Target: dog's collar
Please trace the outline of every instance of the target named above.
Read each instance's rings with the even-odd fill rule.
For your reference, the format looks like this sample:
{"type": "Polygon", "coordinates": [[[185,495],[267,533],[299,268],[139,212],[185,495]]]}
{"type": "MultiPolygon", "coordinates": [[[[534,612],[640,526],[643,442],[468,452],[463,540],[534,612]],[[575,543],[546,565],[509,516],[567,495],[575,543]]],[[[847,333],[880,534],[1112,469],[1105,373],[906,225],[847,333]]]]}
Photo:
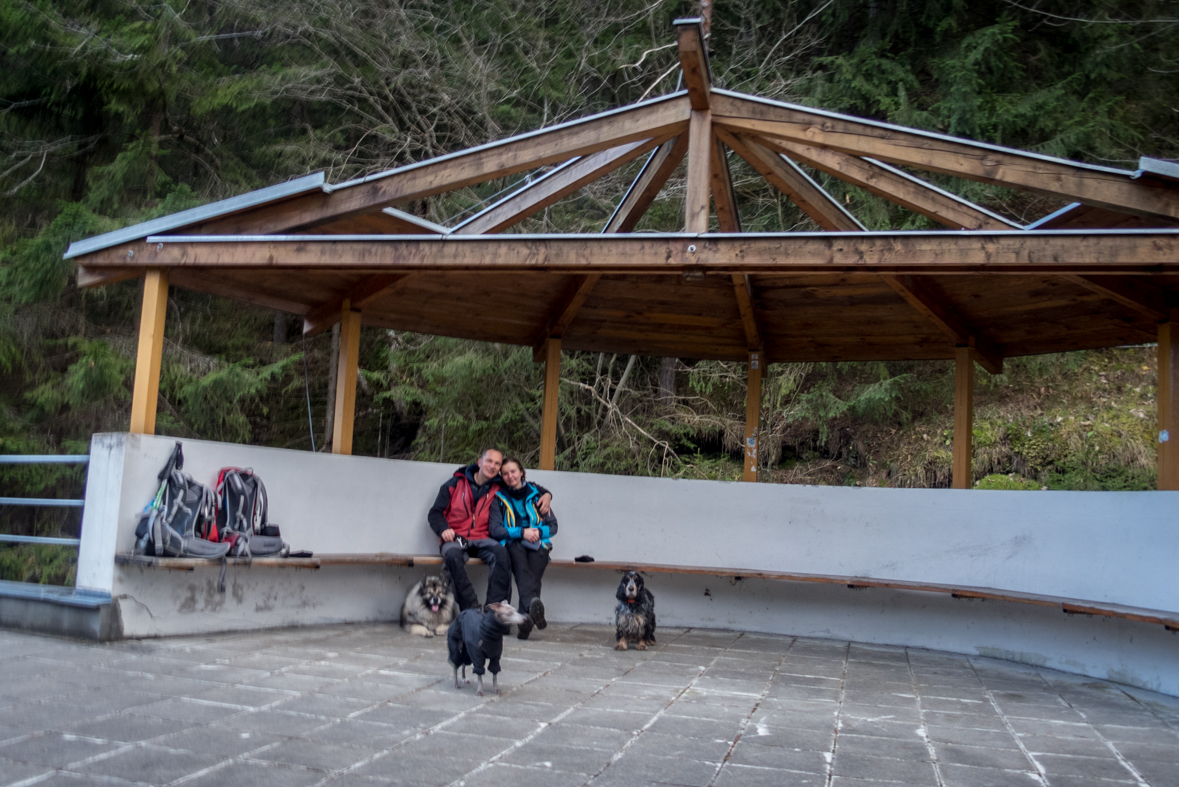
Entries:
{"type": "Polygon", "coordinates": [[[637,599],[635,599],[627,598],[626,600],[628,604],[634,604],[637,599]]]}

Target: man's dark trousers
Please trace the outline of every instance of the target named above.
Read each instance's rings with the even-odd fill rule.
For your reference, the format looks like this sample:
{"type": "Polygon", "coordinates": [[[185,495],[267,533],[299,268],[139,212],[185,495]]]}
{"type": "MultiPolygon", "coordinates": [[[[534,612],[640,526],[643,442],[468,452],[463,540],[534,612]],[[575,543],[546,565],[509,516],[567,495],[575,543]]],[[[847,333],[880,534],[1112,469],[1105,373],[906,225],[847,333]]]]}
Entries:
{"type": "Polygon", "coordinates": [[[460,610],[481,608],[476,593],[467,575],[465,564],[470,556],[479,557],[488,566],[489,576],[486,604],[511,601],[511,575],[509,558],[505,549],[498,541],[489,538],[469,541],[465,549],[456,542],[443,542],[440,549],[444,566],[453,583],[460,610]]]}

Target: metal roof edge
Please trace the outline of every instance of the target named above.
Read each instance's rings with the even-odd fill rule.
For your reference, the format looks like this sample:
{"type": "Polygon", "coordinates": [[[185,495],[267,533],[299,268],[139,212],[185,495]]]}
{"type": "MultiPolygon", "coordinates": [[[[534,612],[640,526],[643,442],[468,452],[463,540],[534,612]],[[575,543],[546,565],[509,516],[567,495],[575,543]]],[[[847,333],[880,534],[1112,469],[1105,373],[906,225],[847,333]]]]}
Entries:
{"type": "Polygon", "coordinates": [[[1073,202],[1060,209],[1037,220],[1025,226],[1023,230],[1035,230],[1041,228],[1045,224],[1058,218],[1080,207],[1084,203],[1078,202],[1073,202]]]}
{"type": "Polygon", "coordinates": [[[72,243],[63,257],[68,259],[127,242],[242,210],[304,193],[323,189],[326,179],[323,171],[313,174],[152,220],[72,243]]]}

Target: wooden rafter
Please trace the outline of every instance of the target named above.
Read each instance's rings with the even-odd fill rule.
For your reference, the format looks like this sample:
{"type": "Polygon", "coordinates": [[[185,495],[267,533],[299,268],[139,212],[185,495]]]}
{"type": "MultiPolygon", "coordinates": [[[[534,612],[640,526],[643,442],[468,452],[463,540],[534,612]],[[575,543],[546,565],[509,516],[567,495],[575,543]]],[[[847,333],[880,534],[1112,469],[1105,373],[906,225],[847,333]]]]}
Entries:
{"type": "Polygon", "coordinates": [[[544,360],[545,345],[549,338],[560,339],[576,317],[583,304],[589,297],[600,278],[601,274],[589,274],[573,277],[571,282],[552,311],[552,317],[533,342],[534,354],[534,361],[539,362],[544,360]]]}
{"type": "Polygon", "coordinates": [[[1066,275],[1064,278],[1089,290],[1158,321],[1166,321],[1169,317],[1170,305],[1166,292],[1149,282],[1125,277],[1066,275]]]}
{"type": "Polygon", "coordinates": [[[177,267],[170,271],[169,278],[173,286],[207,293],[234,300],[243,301],[266,308],[303,316],[310,308],[309,304],[296,301],[257,285],[246,288],[219,278],[216,271],[210,271],[177,267]]]}
{"type": "Polygon", "coordinates": [[[1017,225],[972,203],[881,162],[863,159],[837,151],[780,139],[762,138],[766,146],[839,179],[924,216],[952,229],[989,229],[994,230],[1017,229],[1017,225]]]}
{"type": "Polygon", "coordinates": [[[687,88],[692,110],[708,110],[710,106],[709,98],[711,87],[707,51],[700,18],[677,19],[675,23],[678,33],[677,43],[683,76],[683,85],[687,88]]]}
{"type": "Polygon", "coordinates": [[[454,228],[454,234],[488,234],[501,232],[592,182],[663,143],[664,138],[631,142],[570,161],[512,193],[454,228]]]}
{"type": "Polygon", "coordinates": [[[890,273],[1144,275],[1175,273],[1179,264],[1179,230],[1112,231],[1096,233],[1014,232],[805,233],[686,238],[679,234],[601,235],[590,240],[580,236],[482,236],[425,238],[418,236],[351,237],[343,236],[178,237],[153,236],[130,261],[115,248],[93,252],[85,257],[86,266],[97,269],[188,268],[277,268],[384,272],[533,270],[581,273],[681,273],[686,270],[721,273],[832,273],[871,274],[890,273]]]}
{"type": "Polygon", "coordinates": [[[352,215],[379,210],[384,207],[429,196],[588,155],[632,141],[677,135],[685,129],[690,108],[686,94],[677,94],[459,152],[334,187],[329,193],[315,192],[210,221],[186,230],[197,234],[269,234],[311,228],[352,215]]]}
{"type": "MultiPolygon", "coordinates": [[[[741,231],[739,215],[729,167],[726,155],[719,139],[714,139],[712,153],[712,192],[721,232],[736,233],[741,231]]],[[[756,313],[752,278],[747,274],[738,273],[730,275],[737,304],[748,349],[752,352],[764,352],[764,336],[756,313]]]]}
{"type": "Polygon", "coordinates": [[[343,304],[347,302],[353,310],[362,310],[366,305],[386,297],[407,284],[410,276],[405,274],[378,274],[367,276],[351,288],[342,299],[335,299],[316,306],[304,316],[304,335],[313,336],[339,322],[343,308],[343,304]]]}
{"type": "Polygon", "coordinates": [[[886,275],[881,277],[894,291],[953,341],[955,346],[972,348],[976,361],[992,374],[1000,374],[1002,370],[1002,356],[996,348],[979,335],[978,331],[965,320],[944,295],[938,292],[921,277],[907,275],[897,276],[886,275]]]}
{"type": "Polygon", "coordinates": [[[318,228],[319,232],[338,234],[447,234],[451,231],[447,228],[424,219],[394,208],[386,208],[379,211],[345,217],[322,225],[318,228]]]}
{"type": "Polygon", "coordinates": [[[717,133],[731,148],[826,231],[859,231],[864,229],[862,224],[792,162],[764,146],[755,139],[734,135],[718,128],[717,133]]]}
{"type": "Polygon", "coordinates": [[[687,152],[689,140],[688,134],[682,134],[663,143],[652,155],[622,200],[604,229],[603,233],[626,233],[632,231],[687,152]]]}
{"type": "Polygon", "coordinates": [[[1117,211],[1179,219],[1179,189],[1156,181],[1134,180],[1131,173],[1072,162],[864,120],[713,89],[712,104],[715,123],[737,133],[780,138],[996,185],[1071,199],[1117,211]]]}
{"type": "Polygon", "coordinates": [[[710,178],[712,196],[717,215],[720,232],[736,233],[741,231],[740,218],[727,157],[719,139],[714,137],[711,145],[710,178]]]}

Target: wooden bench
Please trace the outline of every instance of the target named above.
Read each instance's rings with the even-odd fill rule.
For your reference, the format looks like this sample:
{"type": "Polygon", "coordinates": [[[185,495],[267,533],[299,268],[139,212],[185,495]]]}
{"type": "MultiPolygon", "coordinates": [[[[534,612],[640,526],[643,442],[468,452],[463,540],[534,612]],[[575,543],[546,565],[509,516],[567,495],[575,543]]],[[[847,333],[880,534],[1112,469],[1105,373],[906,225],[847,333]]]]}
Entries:
{"type": "MultiPolygon", "coordinates": [[[[714,567],[691,567],[656,564],[600,561],[581,563],[566,559],[553,559],[549,565],[557,567],[614,571],[634,570],[643,572],[731,577],[735,579],[755,578],[779,581],[839,584],[852,589],[879,588],[945,594],[954,598],[992,600],[1057,608],[1066,613],[1104,616],[1162,625],[1169,631],[1179,631],[1179,613],[1133,607],[1129,606],[988,588],[847,576],[767,571],[714,567]]],[[[440,555],[373,554],[322,554],[307,558],[231,558],[228,563],[235,566],[315,570],[323,566],[390,566],[409,567],[442,565],[440,555]]],[[[161,558],[120,554],[114,559],[117,565],[169,570],[187,571],[219,565],[219,561],[189,558],[161,558]]]]}

